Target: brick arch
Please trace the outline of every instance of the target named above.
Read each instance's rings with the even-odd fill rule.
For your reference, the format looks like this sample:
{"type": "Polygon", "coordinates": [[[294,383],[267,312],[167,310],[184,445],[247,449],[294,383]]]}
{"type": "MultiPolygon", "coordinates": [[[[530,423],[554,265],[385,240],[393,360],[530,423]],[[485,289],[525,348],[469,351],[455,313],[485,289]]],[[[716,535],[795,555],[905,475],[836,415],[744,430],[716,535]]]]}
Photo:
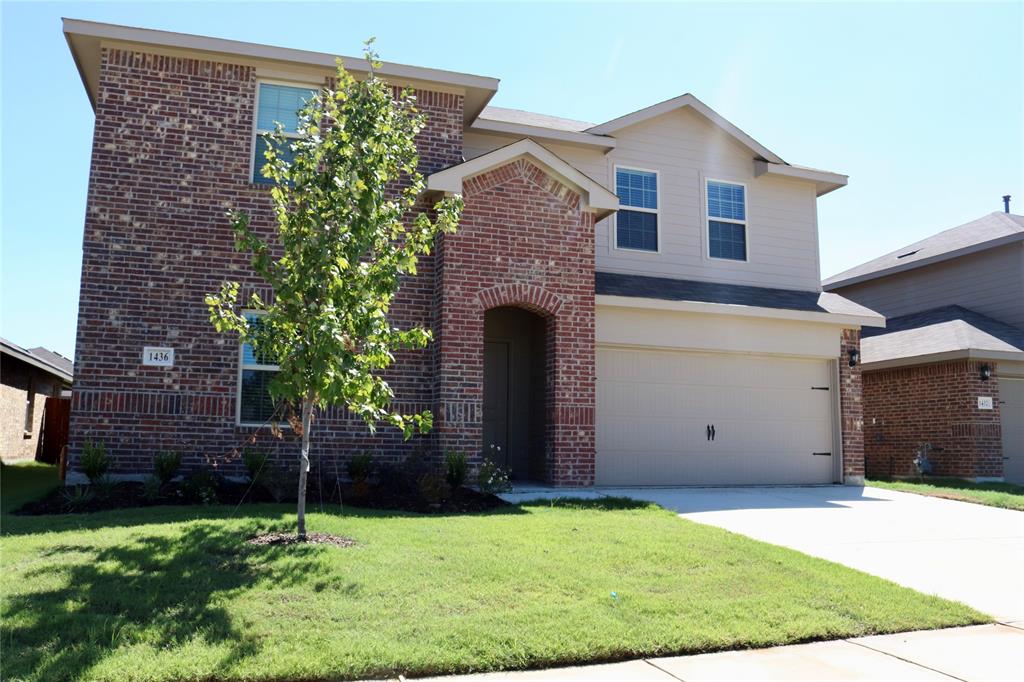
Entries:
{"type": "Polygon", "coordinates": [[[478,292],[476,297],[480,312],[503,306],[510,306],[523,308],[546,318],[552,318],[556,317],[563,304],[562,298],[538,285],[526,284],[500,284],[478,292]]]}

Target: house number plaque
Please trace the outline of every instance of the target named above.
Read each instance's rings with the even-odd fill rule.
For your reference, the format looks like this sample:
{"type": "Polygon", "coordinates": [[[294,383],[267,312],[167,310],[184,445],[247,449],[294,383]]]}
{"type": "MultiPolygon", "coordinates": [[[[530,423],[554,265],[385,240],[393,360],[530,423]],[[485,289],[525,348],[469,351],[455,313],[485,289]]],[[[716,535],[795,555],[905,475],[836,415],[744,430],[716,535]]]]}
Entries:
{"type": "Polygon", "coordinates": [[[167,347],[144,347],[143,354],[143,366],[170,367],[174,367],[174,349],[167,347]]]}

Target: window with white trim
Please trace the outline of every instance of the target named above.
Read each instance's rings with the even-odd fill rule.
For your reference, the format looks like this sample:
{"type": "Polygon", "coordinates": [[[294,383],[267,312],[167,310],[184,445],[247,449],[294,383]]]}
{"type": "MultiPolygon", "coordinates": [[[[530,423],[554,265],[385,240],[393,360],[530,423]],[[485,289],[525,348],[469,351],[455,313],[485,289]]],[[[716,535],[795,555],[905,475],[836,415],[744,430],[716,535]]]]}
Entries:
{"type": "Polygon", "coordinates": [[[705,183],[707,187],[707,206],[709,257],[741,261],[747,261],[746,216],[746,208],[745,185],[709,180],[705,183]]]}
{"type": "MultiPolygon", "coordinates": [[[[279,368],[278,365],[268,362],[268,358],[260,357],[251,344],[243,343],[241,349],[241,362],[238,392],[238,420],[240,424],[264,424],[274,416],[276,407],[269,393],[269,385],[279,368]]],[[[250,325],[259,324],[259,314],[254,312],[246,312],[245,317],[250,325]]]]}
{"type": "MultiPolygon", "coordinates": [[[[261,81],[258,86],[253,167],[252,182],[262,184],[272,184],[271,180],[263,175],[262,169],[266,164],[265,153],[272,143],[265,135],[275,132],[277,122],[281,122],[283,133],[286,138],[296,138],[299,118],[298,114],[312,95],[316,94],[317,88],[291,86],[261,81]]],[[[277,150],[281,157],[290,160],[293,154],[288,144],[277,150]]]]}
{"type": "Polygon", "coordinates": [[[658,200],[657,173],[627,168],[615,168],[616,192],[619,198],[620,208],[616,216],[616,247],[622,249],[658,251],[658,200]]]}

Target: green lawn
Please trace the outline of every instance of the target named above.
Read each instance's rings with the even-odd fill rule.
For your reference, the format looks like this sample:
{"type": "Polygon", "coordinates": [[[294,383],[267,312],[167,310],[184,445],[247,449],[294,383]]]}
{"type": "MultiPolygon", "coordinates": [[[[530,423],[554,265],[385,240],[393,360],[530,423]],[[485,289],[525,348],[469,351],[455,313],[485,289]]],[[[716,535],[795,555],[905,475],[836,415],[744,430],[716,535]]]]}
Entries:
{"type": "Polygon", "coordinates": [[[5,513],[16,509],[28,501],[41,497],[60,484],[56,466],[49,465],[32,462],[21,462],[14,464],[6,464],[0,463],[0,512],[5,513]]]}
{"type": "MultiPolygon", "coordinates": [[[[326,546],[256,547],[242,541],[258,531],[288,528],[295,518],[286,506],[166,507],[71,516],[2,518],[0,640],[4,679],[206,680],[313,680],[531,667],[776,644],[989,621],[985,616],[965,606],[915,592],[835,564],[684,520],[656,507],[609,500],[599,506],[534,504],[481,515],[434,517],[335,508],[311,514],[310,529],[347,535],[360,543],[351,549],[326,546]]],[[[19,477],[4,469],[4,493],[19,477]]]]}
{"type": "Polygon", "coordinates": [[[898,480],[870,480],[865,483],[870,486],[976,503],[984,505],[1024,511],[1024,486],[1007,483],[976,483],[954,478],[929,478],[922,482],[898,480]]]}

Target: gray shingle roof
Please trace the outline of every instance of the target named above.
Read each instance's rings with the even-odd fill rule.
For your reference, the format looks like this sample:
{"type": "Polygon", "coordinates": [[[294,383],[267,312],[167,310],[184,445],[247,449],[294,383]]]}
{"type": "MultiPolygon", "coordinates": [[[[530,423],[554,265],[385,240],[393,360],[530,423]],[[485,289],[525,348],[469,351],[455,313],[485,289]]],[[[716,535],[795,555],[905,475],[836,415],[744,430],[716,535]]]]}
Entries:
{"type": "Polygon", "coordinates": [[[595,278],[596,294],[603,295],[650,298],[674,301],[688,301],[837,314],[878,317],[881,321],[881,316],[867,308],[836,294],[813,291],[800,291],[718,283],[603,272],[597,272],[595,278]]]}
{"type": "Polygon", "coordinates": [[[994,212],[981,218],[941,232],[840,273],[824,280],[823,287],[828,290],[881,276],[890,272],[906,270],[954,257],[963,252],[969,252],[997,246],[1009,241],[1024,240],[1024,216],[994,212]]]}
{"type": "Polygon", "coordinates": [[[28,350],[30,353],[44,361],[69,375],[73,374],[73,360],[67,358],[55,352],[42,347],[35,347],[28,350]]]}
{"type": "Polygon", "coordinates": [[[961,306],[946,306],[929,310],[888,319],[886,329],[863,329],[862,334],[862,358],[864,363],[884,362],[937,354],[969,351],[980,352],[1020,353],[1024,361],[1024,331],[961,306]]]}
{"type": "Polygon", "coordinates": [[[27,349],[0,337],[0,351],[29,364],[52,373],[71,384],[73,376],[73,362],[54,352],[41,347],[27,349]]]}
{"type": "Polygon", "coordinates": [[[559,130],[571,132],[583,132],[596,124],[514,109],[487,106],[479,116],[480,119],[559,130]]]}

